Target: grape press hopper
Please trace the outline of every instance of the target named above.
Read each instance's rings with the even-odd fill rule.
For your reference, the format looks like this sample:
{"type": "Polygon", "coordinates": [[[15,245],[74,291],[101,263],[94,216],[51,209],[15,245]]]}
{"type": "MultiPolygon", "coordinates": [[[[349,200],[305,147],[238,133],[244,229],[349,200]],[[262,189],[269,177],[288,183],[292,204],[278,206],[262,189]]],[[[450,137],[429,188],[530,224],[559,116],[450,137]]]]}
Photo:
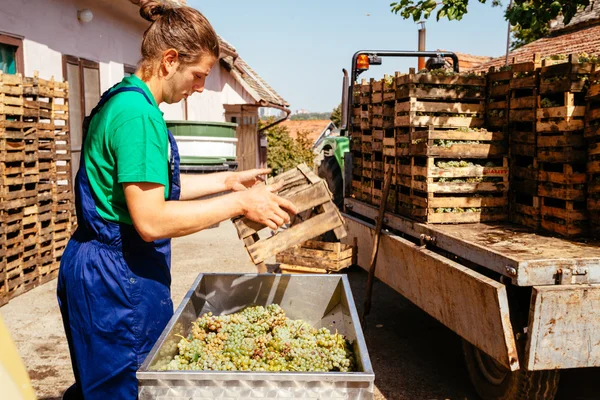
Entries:
{"type": "Polygon", "coordinates": [[[140,400],[168,400],[241,399],[308,398],[331,399],[373,399],[374,374],[347,277],[343,275],[212,274],[200,274],[187,294],[166,328],[137,373],[140,400]],[[251,305],[264,305],[279,304],[290,319],[302,319],[315,328],[325,327],[345,335],[353,347],[357,366],[357,372],[259,372],[237,371],[161,371],[177,353],[177,343],[191,332],[191,322],[204,313],[211,312],[215,315],[235,313],[251,305]]]}

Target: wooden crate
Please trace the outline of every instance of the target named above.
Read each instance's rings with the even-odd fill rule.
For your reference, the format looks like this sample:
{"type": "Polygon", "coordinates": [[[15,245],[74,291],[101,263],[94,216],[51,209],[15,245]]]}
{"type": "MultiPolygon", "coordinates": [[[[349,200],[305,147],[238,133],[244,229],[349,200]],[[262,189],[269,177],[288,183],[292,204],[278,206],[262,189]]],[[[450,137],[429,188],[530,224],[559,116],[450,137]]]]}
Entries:
{"type": "Polygon", "coordinates": [[[483,76],[478,76],[470,74],[464,75],[440,76],[433,73],[415,73],[415,69],[411,68],[408,74],[401,74],[397,73],[395,76],[396,96],[396,101],[402,101],[410,98],[414,98],[418,100],[447,100],[454,103],[459,102],[463,102],[467,103],[472,102],[479,103],[485,101],[486,78],[483,76]]]}
{"type": "Polygon", "coordinates": [[[416,98],[411,98],[404,101],[399,101],[395,103],[395,109],[394,126],[399,128],[406,127],[426,127],[433,126],[441,128],[478,128],[483,127],[485,122],[483,117],[485,108],[483,102],[477,103],[463,103],[454,101],[450,102],[445,101],[431,102],[427,102],[421,101],[416,98]]]}
{"type": "Polygon", "coordinates": [[[577,131],[573,132],[567,131],[554,131],[552,132],[538,132],[536,154],[538,161],[552,163],[574,163],[585,162],[587,156],[586,145],[582,131],[577,131]]]}
{"type": "Polygon", "coordinates": [[[412,128],[401,134],[397,134],[396,139],[398,143],[408,143],[408,151],[401,153],[413,156],[422,156],[442,158],[495,158],[504,156],[508,154],[505,142],[506,135],[502,132],[492,132],[482,129],[471,129],[467,128],[455,129],[439,129],[432,126],[422,129],[412,128]]]}
{"type": "MultiPolygon", "coordinates": [[[[508,115],[509,123],[536,122],[536,109],[538,105],[539,71],[541,64],[541,58],[539,54],[534,54],[532,61],[520,63],[514,63],[514,59],[510,67],[512,74],[510,81],[510,92],[508,101],[509,107],[508,115]]],[[[535,130],[526,130],[530,132],[535,130]]]]}
{"type": "Polygon", "coordinates": [[[366,79],[362,79],[360,84],[354,86],[353,101],[353,105],[366,105],[371,103],[371,84],[366,79]]]}
{"type": "Polygon", "coordinates": [[[594,143],[590,143],[588,149],[587,177],[587,196],[587,208],[590,214],[590,221],[593,232],[597,237],[600,232],[600,143],[596,142],[594,143]]]}
{"type": "Polygon", "coordinates": [[[539,70],[542,64],[541,55],[539,54],[533,54],[532,61],[517,63],[515,62],[515,58],[513,58],[510,68],[512,75],[510,82],[511,98],[513,93],[511,92],[519,91],[525,89],[537,89],[539,86],[539,70]]]}
{"type": "Polygon", "coordinates": [[[373,105],[371,109],[371,127],[374,129],[382,129],[380,130],[393,129],[394,127],[394,122],[395,108],[393,103],[381,103],[383,104],[373,105]]]}
{"type": "Polygon", "coordinates": [[[370,85],[371,89],[370,94],[370,103],[374,105],[378,105],[382,103],[383,101],[383,94],[384,80],[376,80],[372,78],[370,80],[370,85]]]}
{"type": "Polygon", "coordinates": [[[592,140],[596,140],[596,138],[600,137],[600,71],[595,71],[590,78],[591,84],[586,94],[586,98],[587,102],[586,106],[585,123],[585,137],[592,140]]]}
{"type": "Polygon", "coordinates": [[[280,268],[283,273],[334,273],[348,267],[353,264],[356,253],[356,247],[340,243],[331,243],[313,240],[310,240],[280,252],[276,257],[276,261],[280,264],[280,268]]]}
{"type": "Polygon", "coordinates": [[[299,214],[294,217],[289,227],[265,238],[260,237],[259,233],[267,227],[243,217],[233,218],[239,237],[243,240],[252,261],[258,265],[262,263],[268,258],[286,249],[327,232],[333,230],[339,239],[346,235],[343,219],[337,207],[333,204],[327,184],[303,164],[274,178],[268,179],[268,184],[284,181],[284,187],[277,193],[292,202],[299,209],[299,214]]]}
{"type": "Polygon", "coordinates": [[[539,173],[537,160],[534,155],[528,156],[516,155],[512,155],[510,163],[510,191],[516,194],[525,194],[531,196],[537,196],[538,183],[539,173]]]}
{"type": "MultiPolygon", "coordinates": [[[[384,73],[383,84],[383,103],[389,102],[393,103],[396,99],[396,81],[395,76],[391,76],[384,73]]],[[[401,75],[398,72],[397,75],[401,75]]]]}
{"type": "Polygon", "coordinates": [[[579,63],[577,55],[570,55],[568,59],[557,64],[550,60],[543,60],[540,72],[540,95],[555,93],[573,92],[584,92],[587,90],[588,78],[590,74],[598,69],[598,66],[593,63],[579,63]]]}
{"type": "MultiPolygon", "coordinates": [[[[456,166],[448,165],[448,160],[431,157],[421,158],[413,157],[410,165],[397,165],[397,173],[395,183],[398,187],[396,195],[398,204],[397,209],[399,213],[430,223],[467,223],[503,220],[507,218],[508,197],[507,199],[509,171],[507,158],[500,158],[497,166],[474,165],[470,166],[456,166]]],[[[460,161],[454,161],[460,165],[460,161]]]]}
{"type": "Polygon", "coordinates": [[[529,227],[535,230],[539,229],[541,226],[541,200],[538,196],[525,193],[513,192],[511,185],[510,204],[510,220],[515,223],[529,227]]]}
{"type": "Polygon", "coordinates": [[[486,103],[485,112],[485,122],[487,127],[498,129],[505,126],[508,122],[509,110],[509,102],[510,84],[513,74],[510,68],[501,67],[498,71],[495,67],[491,67],[486,75],[487,83],[486,103]]]}
{"type": "Polygon", "coordinates": [[[541,225],[543,229],[556,233],[566,237],[572,237],[587,235],[589,225],[588,216],[586,209],[586,204],[585,200],[581,201],[575,201],[563,200],[552,198],[542,198],[541,211],[542,218],[541,225]]]}

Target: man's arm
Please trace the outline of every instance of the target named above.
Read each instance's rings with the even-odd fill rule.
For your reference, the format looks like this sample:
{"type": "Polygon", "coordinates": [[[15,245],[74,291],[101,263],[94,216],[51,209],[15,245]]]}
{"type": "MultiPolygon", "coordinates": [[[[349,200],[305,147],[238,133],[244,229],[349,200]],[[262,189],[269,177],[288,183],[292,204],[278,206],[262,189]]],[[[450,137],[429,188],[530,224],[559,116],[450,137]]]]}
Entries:
{"type": "Polygon", "coordinates": [[[208,195],[231,191],[240,191],[253,186],[259,180],[259,176],[269,174],[271,169],[255,169],[251,170],[238,172],[225,172],[202,174],[181,174],[181,200],[189,200],[198,199],[208,195]]]}
{"type": "Polygon", "coordinates": [[[290,220],[288,212],[294,213],[298,210],[291,202],[278,196],[273,193],[281,188],[281,184],[269,186],[261,185],[248,190],[230,193],[216,198],[203,200],[181,201],[164,201],[164,185],[152,183],[125,183],[124,188],[127,205],[135,228],[143,239],[148,242],[164,238],[173,238],[191,234],[233,217],[243,215],[252,220],[265,225],[272,229],[276,229],[290,220]]]}

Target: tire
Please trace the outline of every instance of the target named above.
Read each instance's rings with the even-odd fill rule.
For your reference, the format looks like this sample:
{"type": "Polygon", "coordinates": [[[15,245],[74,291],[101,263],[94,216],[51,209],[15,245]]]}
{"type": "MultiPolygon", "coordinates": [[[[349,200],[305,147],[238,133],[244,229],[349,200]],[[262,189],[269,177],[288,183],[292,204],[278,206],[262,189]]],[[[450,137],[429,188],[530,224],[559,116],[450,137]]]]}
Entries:
{"type": "Polygon", "coordinates": [[[522,369],[512,372],[507,368],[499,364],[490,357],[468,342],[463,339],[463,351],[466,365],[471,381],[480,397],[485,400],[553,400],[557,393],[559,378],[559,370],[537,371],[527,371],[522,369]]]}
{"type": "Polygon", "coordinates": [[[335,156],[326,156],[321,163],[318,169],[318,176],[327,182],[328,187],[332,194],[333,201],[338,208],[342,210],[343,204],[343,188],[344,186],[342,174],[340,167],[335,156]]]}

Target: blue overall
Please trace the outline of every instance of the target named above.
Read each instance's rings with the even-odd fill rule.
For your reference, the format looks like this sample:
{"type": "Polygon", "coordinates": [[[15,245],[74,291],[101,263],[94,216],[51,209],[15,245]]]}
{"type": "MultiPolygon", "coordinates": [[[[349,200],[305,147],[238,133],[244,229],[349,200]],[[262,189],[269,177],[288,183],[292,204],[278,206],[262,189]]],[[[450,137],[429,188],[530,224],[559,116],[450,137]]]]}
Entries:
{"type": "MultiPolygon", "coordinates": [[[[69,347],[76,383],[69,391],[75,394],[74,398],[86,398],[84,400],[137,399],[138,383],[135,374],[173,314],[173,306],[170,294],[171,277],[170,272],[171,254],[170,239],[147,242],[143,241],[132,225],[118,223],[105,220],[98,213],[86,170],[82,147],[81,161],[75,187],[78,228],[69,242],[61,260],[57,294],[69,347]]],[[[178,200],[180,195],[179,154],[174,137],[168,132],[171,151],[169,167],[172,172],[169,200],[178,200]]],[[[106,92],[84,123],[84,144],[90,121],[111,97],[125,91],[135,91],[141,93],[151,105],[150,100],[139,87],[123,87],[106,92]]]]}

